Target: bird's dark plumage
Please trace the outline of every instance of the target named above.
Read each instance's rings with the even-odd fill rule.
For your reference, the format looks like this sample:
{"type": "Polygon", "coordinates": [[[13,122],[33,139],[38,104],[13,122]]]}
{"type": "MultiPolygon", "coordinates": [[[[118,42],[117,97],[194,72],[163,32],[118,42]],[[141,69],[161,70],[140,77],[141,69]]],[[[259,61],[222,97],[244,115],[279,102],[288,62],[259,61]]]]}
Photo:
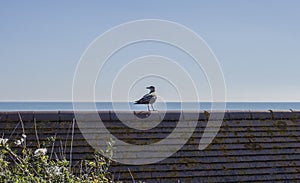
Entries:
{"type": "Polygon", "coordinates": [[[150,86],[145,89],[150,89],[150,92],[142,97],[142,98],[134,102],[136,103],[133,104],[148,104],[148,110],[150,110],[149,105],[149,104],[151,105],[153,110],[154,110],[153,105],[153,104],[156,100],[157,98],[155,94],[155,88],[154,86],[150,86]]]}

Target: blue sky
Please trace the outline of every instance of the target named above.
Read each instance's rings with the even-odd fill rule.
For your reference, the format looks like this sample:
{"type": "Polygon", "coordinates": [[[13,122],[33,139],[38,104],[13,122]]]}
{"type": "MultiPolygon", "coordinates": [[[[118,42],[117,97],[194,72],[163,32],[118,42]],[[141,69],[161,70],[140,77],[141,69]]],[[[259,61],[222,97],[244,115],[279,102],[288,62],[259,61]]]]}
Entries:
{"type": "MultiPolygon", "coordinates": [[[[0,1],[0,55],[1,69],[0,76],[1,80],[0,101],[56,101],[72,99],[72,83],[77,64],[84,51],[95,38],[109,29],[122,23],[135,20],[146,19],[162,19],[176,22],[190,28],[205,40],[218,59],[222,68],[227,88],[227,101],[300,101],[300,71],[300,26],[299,22],[300,16],[300,2],[295,0],[279,1],[258,0],[244,1],[235,0],[213,1],[185,1],[177,2],[170,0],[161,1],[157,0],[151,1],[56,1],[7,1],[0,1]]],[[[177,96],[164,97],[168,94],[168,88],[159,82],[160,88],[159,95],[168,100],[176,100],[177,96]]],[[[137,92],[131,91],[134,98],[143,94],[147,90],[139,88],[137,92]]],[[[99,86],[95,86],[97,91],[106,90],[99,86]]],[[[98,100],[107,100],[99,95],[98,100]]],[[[144,45],[135,48],[140,51],[144,45]]]]}

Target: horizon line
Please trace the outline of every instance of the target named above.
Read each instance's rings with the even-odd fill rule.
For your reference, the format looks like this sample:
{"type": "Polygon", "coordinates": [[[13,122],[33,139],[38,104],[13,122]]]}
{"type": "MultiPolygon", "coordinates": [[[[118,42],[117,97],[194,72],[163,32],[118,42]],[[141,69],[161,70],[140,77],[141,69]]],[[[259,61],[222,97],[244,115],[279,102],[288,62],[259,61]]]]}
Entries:
{"type": "MultiPolygon", "coordinates": [[[[13,103],[16,102],[45,102],[52,103],[59,102],[68,103],[72,103],[75,101],[67,100],[0,100],[0,103],[9,102],[13,103]]],[[[224,101],[224,103],[299,103],[300,101],[285,101],[279,100],[281,101],[224,101]]],[[[175,101],[171,100],[173,101],[166,101],[172,103],[189,102],[194,102],[203,103],[201,102],[210,103],[222,103],[222,101],[175,101]]],[[[135,102],[133,101],[76,101],[79,102],[87,102],[91,103],[96,102],[96,103],[105,102],[121,102],[126,103],[135,102]]],[[[158,103],[165,103],[163,102],[155,102],[158,103]]]]}

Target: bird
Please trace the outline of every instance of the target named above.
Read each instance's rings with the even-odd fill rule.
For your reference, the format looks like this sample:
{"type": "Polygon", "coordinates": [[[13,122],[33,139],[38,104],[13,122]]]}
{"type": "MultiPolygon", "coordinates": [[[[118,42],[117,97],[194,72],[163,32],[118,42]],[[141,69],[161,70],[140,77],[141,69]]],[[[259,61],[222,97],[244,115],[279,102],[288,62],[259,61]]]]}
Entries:
{"type": "Polygon", "coordinates": [[[153,105],[154,102],[156,101],[157,97],[155,93],[155,88],[154,86],[150,86],[145,88],[150,90],[150,92],[149,93],[145,95],[140,99],[134,102],[136,103],[133,104],[147,104],[148,110],[149,112],[150,110],[150,106],[148,105],[151,105],[153,111],[155,111],[153,105]]]}

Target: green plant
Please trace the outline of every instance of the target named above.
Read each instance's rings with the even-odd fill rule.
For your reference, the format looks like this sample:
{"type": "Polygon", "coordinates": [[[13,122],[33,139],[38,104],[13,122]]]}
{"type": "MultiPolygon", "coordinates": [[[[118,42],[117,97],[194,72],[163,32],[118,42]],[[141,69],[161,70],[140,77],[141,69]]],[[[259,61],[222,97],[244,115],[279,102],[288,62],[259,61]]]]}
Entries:
{"type": "Polygon", "coordinates": [[[109,141],[107,148],[104,152],[95,152],[94,159],[92,160],[85,160],[81,162],[80,173],[76,174],[71,166],[69,161],[64,158],[62,159],[50,159],[47,153],[47,148],[39,148],[33,151],[33,150],[26,147],[26,136],[24,133],[21,138],[13,143],[20,148],[16,151],[12,149],[10,139],[0,138],[0,182],[14,182],[18,183],[33,182],[47,183],[58,182],[78,183],[83,182],[91,182],[95,183],[102,182],[113,182],[112,177],[108,170],[113,156],[113,140],[109,141]],[[101,154],[105,153],[106,157],[101,154]]]}

